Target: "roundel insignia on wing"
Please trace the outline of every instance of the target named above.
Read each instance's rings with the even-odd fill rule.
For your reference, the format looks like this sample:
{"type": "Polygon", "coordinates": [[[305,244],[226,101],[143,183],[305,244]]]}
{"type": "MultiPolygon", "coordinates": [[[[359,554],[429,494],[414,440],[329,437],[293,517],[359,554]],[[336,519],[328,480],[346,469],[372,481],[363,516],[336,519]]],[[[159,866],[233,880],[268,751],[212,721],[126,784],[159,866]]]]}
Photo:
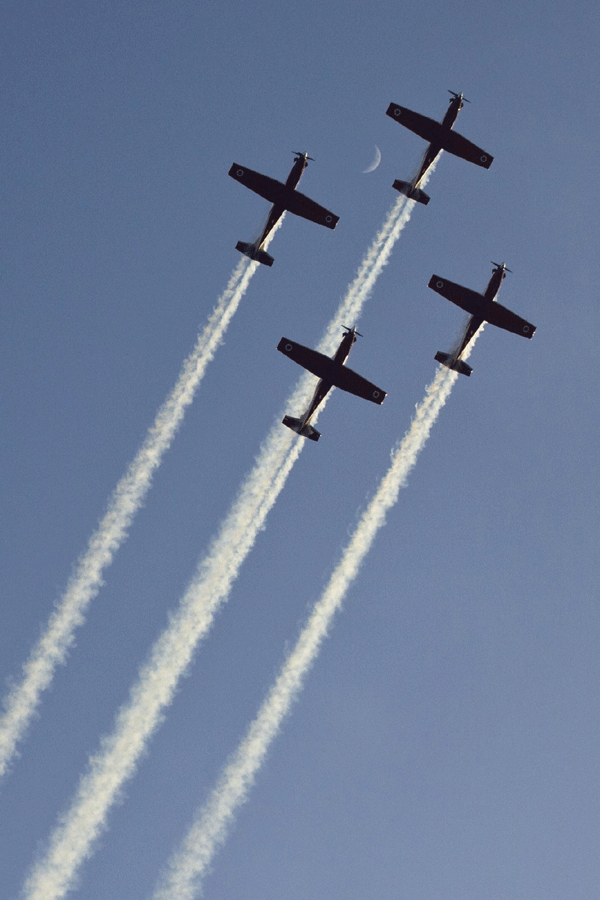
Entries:
{"type": "Polygon", "coordinates": [[[378,390],[374,390],[376,391],[373,391],[373,398],[378,399],[380,395],[380,393],[378,390]]]}
{"type": "Polygon", "coordinates": [[[524,334],[528,334],[530,329],[528,325],[524,325],[523,328],[523,332],[524,334]]]}
{"type": "Polygon", "coordinates": [[[488,156],[485,154],[484,154],[480,157],[480,161],[485,164],[488,160],[488,156]]]}
{"type": "Polygon", "coordinates": [[[396,107],[394,110],[394,116],[399,117],[401,114],[401,109],[400,107],[396,107]]]}
{"type": "Polygon", "coordinates": [[[293,346],[292,344],[288,342],[285,346],[284,348],[286,352],[291,352],[293,348],[293,346]]]}
{"type": "Polygon", "coordinates": [[[332,221],[332,217],[331,215],[327,215],[325,218],[325,221],[328,223],[332,221]]]}
{"type": "Polygon", "coordinates": [[[236,171],[236,176],[238,177],[242,177],[244,174],[244,170],[240,168],[236,171]]]}
{"type": "Polygon", "coordinates": [[[441,280],[438,280],[436,283],[436,288],[440,289],[443,288],[444,284],[445,283],[441,280]]]}

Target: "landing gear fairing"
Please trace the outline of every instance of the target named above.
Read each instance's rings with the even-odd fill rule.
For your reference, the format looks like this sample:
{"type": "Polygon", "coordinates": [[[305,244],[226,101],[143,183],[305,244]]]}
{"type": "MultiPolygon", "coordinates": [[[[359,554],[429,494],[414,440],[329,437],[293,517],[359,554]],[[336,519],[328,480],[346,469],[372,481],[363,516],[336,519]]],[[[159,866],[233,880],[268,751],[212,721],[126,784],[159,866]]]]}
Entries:
{"type": "Polygon", "coordinates": [[[472,368],[460,358],[482,324],[486,322],[527,338],[531,339],[536,331],[536,327],[505,307],[496,302],[496,297],[508,270],[505,263],[492,263],[495,267],[487,287],[483,294],[464,287],[436,275],[432,276],[428,284],[429,287],[467,312],[471,315],[459,347],[454,353],[445,353],[438,351],[435,356],[436,361],[447,367],[467,376],[471,374],[472,368]]]}
{"type": "Polygon", "coordinates": [[[431,198],[418,186],[442,150],[446,151],[484,168],[489,168],[494,160],[492,156],[459,134],[452,130],[460,111],[467,100],[463,94],[450,91],[452,95],[449,108],[441,123],[394,103],[389,104],[386,114],[424,139],[429,142],[420,170],[412,182],[396,180],[393,185],[395,189],[409,198],[426,205],[431,198]]]}
{"type": "Polygon", "coordinates": [[[347,329],[333,358],[283,337],[278,344],[277,349],[315,375],[320,379],[315,390],[313,397],[304,415],[300,418],[285,416],[282,422],[298,434],[311,440],[318,441],[321,435],[309,422],[315,411],[332,387],[336,387],[378,404],[382,404],[386,396],[386,392],[344,365],[358,334],[355,328],[347,329]]]}
{"type": "Polygon", "coordinates": [[[259,239],[254,243],[237,242],[236,248],[246,256],[268,266],[272,266],[274,258],[262,249],[268,236],[285,211],[288,211],[334,230],[340,218],[296,190],[297,186],[310,158],[307,153],[295,152],[295,161],[285,184],[236,163],[229,170],[229,175],[273,204],[267,222],[259,239]]]}

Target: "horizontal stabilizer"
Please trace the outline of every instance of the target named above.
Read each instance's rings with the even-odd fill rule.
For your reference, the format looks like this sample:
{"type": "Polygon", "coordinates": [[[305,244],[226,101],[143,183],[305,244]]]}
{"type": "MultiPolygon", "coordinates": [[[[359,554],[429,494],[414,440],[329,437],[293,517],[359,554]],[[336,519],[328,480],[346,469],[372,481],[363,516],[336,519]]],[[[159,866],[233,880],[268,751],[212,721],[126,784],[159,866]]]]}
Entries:
{"type": "Polygon", "coordinates": [[[430,196],[420,189],[415,187],[409,182],[399,180],[395,180],[393,184],[394,189],[395,189],[409,198],[426,205],[430,202],[430,196]]]}
{"type": "Polygon", "coordinates": [[[274,258],[264,251],[256,248],[254,244],[241,242],[236,243],[236,249],[248,257],[270,267],[274,263],[274,258]]]}
{"type": "Polygon", "coordinates": [[[285,416],[282,421],[282,423],[298,434],[314,441],[318,441],[321,435],[317,430],[310,425],[302,425],[302,420],[289,416],[285,416]]]}
{"type": "Polygon", "coordinates": [[[458,372],[469,377],[473,369],[462,360],[456,359],[450,354],[439,351],[435,354],[435,360],[448,368],[458,372]]]}

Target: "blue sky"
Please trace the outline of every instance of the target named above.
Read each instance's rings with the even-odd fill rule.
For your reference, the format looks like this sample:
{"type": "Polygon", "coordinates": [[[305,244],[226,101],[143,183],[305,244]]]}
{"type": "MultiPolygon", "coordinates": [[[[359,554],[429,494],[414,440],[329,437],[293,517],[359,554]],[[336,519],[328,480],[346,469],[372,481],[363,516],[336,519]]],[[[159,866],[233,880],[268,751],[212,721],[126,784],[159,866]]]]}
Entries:
{"type": "Polygon", "coordinates": [[[274,350],[282,334],[315,347],[396,197],[391,182],[412,175],[426,145],[384,115],[392,101],[441,120],[451,90],[466,92],[457,130],[495,155],[489,172],[444,154],[428,186],[431,203],[415,209],[362,314],[350,365],[389,392],[381,409],[337,390],[319,420],[321,440],[304,448],[225,604],[188,671],[70,897],[145,899],[250,723],[370,499],[436,370],[434,353],[449,349],[463,323],[462,313],[426,287],[432,272],[483,291],[495,260],[511,267],[499,300],[538,326],[531,343],[488,326],[471,354],[472,377],[459,379],[399,500],[382,529],[231,833],[203,883],[205,897],[299,898],[591,898],[598,892],[598,548],[597,274],[599,15],[596,4],[403,4],[376,1],[368,4],[158,4],[7,3],[2,17],[3,321],[0,331],[3,467],[0,668],[4,693],[18,675],[90,537],[239,259],[234,243],[257,236],[269,205],[226,176],[234,161],[284,180],[297,149],[313,156],[301,189],[341,217],[334,233],[288,215],[270,248],[276,263],[256,273],[96,599],[0,787],[0,896],[15,898],[113,720],[154,640],[162,632],[272,426],[284,412],[300,370],[274,350]],[[378,145],[381,166],[364,175],[378,145]]]}

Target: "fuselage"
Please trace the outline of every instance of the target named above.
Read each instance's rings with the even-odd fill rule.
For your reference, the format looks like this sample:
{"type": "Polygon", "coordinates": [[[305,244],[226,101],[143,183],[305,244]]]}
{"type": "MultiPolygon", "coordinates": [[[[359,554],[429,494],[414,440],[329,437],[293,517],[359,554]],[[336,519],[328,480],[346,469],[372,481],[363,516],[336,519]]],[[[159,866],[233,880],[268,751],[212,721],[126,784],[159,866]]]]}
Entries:
{"type": "Polygon", "coordinates": [[[491,304],[495,302],[497,296],[502,282],[506,275],[506,266],[503,264],[494,268],[491,278],[484,292],[481,312],[476,315],[472,315],[467,325],[464,336],[454,358],[459,359],[466,348],[483,323],[487,318],[487,314],[491,304]]]}
{"type": "Polygon", "coordinates": [[[506,266],[503,264],[496,267],[493,271],[492,275],[484,293],[485,300],[489,303],[494,301],[498,293],[503,280],[506,274],[506,266]]]}
{"type": "MultiPolygon", "coordinates": [[[[303,427],[307,425],[315,411],[334,385],[334,377],[328,379],[323,378],[319,380],[310,403],[306,411],[301,420],[303,427]]],[[[345,364],[356,338],[355,330],[351,329],[345,333],[339,346],[332,359],[332,367],[339,369],[345,364]]]]}
{"type": "MultiPolygon", "coordinates": [[[[287,208],[284,201],[273,204],[268,217],[267,222],[259,239],[256,243],[256,248],[260,249],[268,236],[287,208]]],[[[291,170],[285,183],[285,188],[291,191],[296,189],[304,171],[308,164],[308,153],[298,154],[291,170]]]]}
{"type": "MultiPolygon", "coordinates": [[[[413,186],[418,187],[419,183],[437,158],[443,148],[443,139],[431,143],[425,153],[423,161],[419,172],[413,186]]],[[[448,131],[452,129],[464,104],[462,94],[458,94],[450,100],[449,107],[441,123],[442,128],[448,131]]]]}
{"type": "Polygon", "coordinates": [[[459,94],[450,100],[449,107],[441,123],[443,127],[449,130],[452,129],[457,119],[458,115],[464,104],[462,94],[459,94]]]}
{"type": "Polygon", "coordinates": [[[302,155],[298,154],[288,177],[285,183],[287,187],[293,190],[296,188],[308,163],[308,158],[306,153],[302,155]]]}

